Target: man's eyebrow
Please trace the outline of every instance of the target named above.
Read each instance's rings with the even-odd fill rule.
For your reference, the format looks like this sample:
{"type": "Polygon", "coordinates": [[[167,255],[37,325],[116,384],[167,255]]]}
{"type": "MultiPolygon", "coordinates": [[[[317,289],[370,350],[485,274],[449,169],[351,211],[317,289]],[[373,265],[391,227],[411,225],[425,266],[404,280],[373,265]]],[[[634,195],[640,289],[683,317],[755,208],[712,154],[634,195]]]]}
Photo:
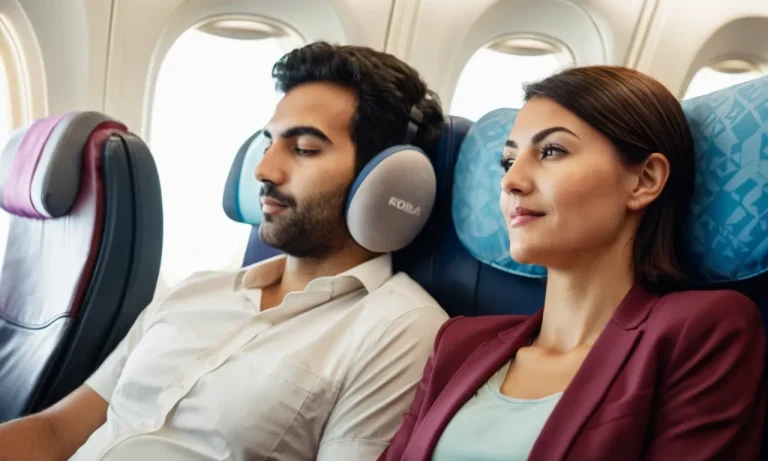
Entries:
{"type": "MultiPolygon", "coordinates": [[[[296,126],[286,130],[279,135],[283,138],[295,138],[301,136],[310,136],[316,138],[321,141],[332,145],[333,143],[327,135],[318,128],[311,126],[296,126]]],[[[263,135],[268,139],[272,139],[272,135],[269,130],[265,128],[263,131],[263,135]]]]}

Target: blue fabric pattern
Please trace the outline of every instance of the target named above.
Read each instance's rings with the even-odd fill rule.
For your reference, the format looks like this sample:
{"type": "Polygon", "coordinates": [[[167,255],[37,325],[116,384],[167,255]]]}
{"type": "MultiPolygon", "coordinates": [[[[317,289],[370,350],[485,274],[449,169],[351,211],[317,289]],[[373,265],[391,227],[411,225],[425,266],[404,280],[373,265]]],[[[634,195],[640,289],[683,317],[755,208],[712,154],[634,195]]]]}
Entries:
{"type": "Polygon", "coordinates": [[[482,117],[470,130],[462,144],[458,155],[454,177],[452,212],[455,227],[459,239],[471,255],[483,263],[507,272],[526,277],[540,278],[546,276],[546,269],[540,266],[521,264],[513,260],[509,253],[509,238],[505,221],[500,209],[501,180],[503,176],[503,171],[499,163],[506,140],[518,111],[514,109],[498,109],[482,117]]]}
{"type": "MultiPolygon", "coordinates": [[[[689,274],[696,285],[745,280],[768,272],[768,76],[683,102],[683,106],[694,136],[696,157],[696,184],[689,219],[687,258],[691,263],[689,274]]],[[[484,263],[507,272],[527,277],[544,277],[546,270],[538,266],[518,264],[509,255],[507,229],[499,206],[500,184],[503,174],[499,161],[504,144],[518,111],[513,109],[498,109],[481,118],[469,132],[461,147],[455,171],[452,210],[454,223],[459,239],[473,257],[484,263]]]]}
{"type": "Polygon", "coordinates": [[[768,78],[765,77],[682,102],[694,136],[696,155],[696,191],[691,210],[688,249],[697,282],[721,282],[747,279],[768,271],[768,78]]]}

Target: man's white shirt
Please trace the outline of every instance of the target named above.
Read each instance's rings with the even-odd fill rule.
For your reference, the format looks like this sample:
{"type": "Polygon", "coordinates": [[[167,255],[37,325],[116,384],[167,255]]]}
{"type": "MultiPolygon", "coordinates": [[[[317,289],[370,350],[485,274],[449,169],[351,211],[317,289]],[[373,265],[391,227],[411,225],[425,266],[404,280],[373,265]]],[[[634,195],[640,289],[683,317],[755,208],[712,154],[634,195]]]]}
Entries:
{"type": "Polygon", "coordinates": [[[286,259],[280,256],[239,271],[200,274],[189,279],[163,299],[146,307],[127,336],[86,383],[109,403],[107,420],[70,460],[148,461],[215,460],[339,460],[374,461],[389,443],[412,399],[439,329],[448,317],[431,296],[405,274],[392,275],[391,255],[382,255],[339,275],[315,279],[301,292],[288,293],[281,305],[261,312],[261,289],[279,280],[286,259]]]}

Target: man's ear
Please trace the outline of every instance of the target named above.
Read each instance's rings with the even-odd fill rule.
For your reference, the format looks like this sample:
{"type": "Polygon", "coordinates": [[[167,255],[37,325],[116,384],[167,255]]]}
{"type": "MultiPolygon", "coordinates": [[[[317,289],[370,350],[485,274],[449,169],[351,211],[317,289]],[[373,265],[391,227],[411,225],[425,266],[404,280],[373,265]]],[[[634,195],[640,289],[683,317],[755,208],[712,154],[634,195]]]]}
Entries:
{"type": "Polygon", "coordinates": [[[662,192],[668,180],[670,172],[670,167],[668,159],[662,153],[652,153],[639,165],[632,168],[637,172],[636,182],[630,194],[627,206],[634,211],[639,211],[649,206],[662,192]]]}

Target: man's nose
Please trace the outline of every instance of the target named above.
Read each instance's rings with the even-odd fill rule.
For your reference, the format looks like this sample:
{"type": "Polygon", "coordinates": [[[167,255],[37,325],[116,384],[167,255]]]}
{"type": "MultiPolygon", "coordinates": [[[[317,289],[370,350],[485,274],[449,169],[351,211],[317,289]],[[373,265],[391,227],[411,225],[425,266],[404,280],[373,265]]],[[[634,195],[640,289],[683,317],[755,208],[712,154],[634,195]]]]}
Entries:
{"type": "Polygon", "coordinates": [[[275,142],[266,148],[261,160],[256,167],[254,173],[256,179],[261,182],[267,182],[279,185],[284,183],[287,178],[287,167],[285,159],[280,153],[279,148],[275,142]]]}

